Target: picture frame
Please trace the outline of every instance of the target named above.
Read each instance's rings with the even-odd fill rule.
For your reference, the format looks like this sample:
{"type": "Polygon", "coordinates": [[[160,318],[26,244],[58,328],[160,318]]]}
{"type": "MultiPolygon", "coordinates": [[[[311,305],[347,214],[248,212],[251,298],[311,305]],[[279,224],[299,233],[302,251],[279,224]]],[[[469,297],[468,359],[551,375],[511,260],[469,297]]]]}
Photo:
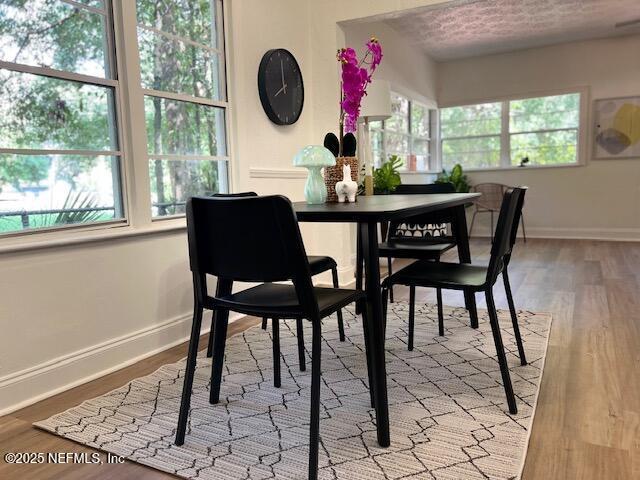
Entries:
{"type": "Polygon", "coordinates": [[[640,158],[640,95],[599,99],[594,100],[593,119],[593,159],[598,160],[630,158],[640,158]]]}

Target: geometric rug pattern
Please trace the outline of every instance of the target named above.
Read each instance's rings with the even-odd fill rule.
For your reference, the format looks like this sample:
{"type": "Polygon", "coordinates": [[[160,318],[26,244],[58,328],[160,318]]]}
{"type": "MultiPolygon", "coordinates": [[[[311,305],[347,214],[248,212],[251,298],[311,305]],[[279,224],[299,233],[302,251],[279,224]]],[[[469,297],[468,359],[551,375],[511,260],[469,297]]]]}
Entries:
{"type": "MultiPolygon", "coordinates": [[[[520,328],[529,365],[520,366],[508,311],[498,312],[519,414],[509,415],[486,310],[479,310],[479,329],[471,329],[465,308],[445,307],[445,337],[438,337],[437,314],[434,305],[416,304],[414,351],[407,351],[408,304],[399,302],[389,305],[386,346],[391,447],[381,448],[377,443],[374,411],[370,407],[361,320],[350,306],[344,309],[346,342],[339,342],[336,316],[325,318],[323,325],[319,479],[513,479],[521,475],[543,368],[552,316],[520,310],[520,328]]],[[[306,373],[299,370],[294,321],[280,321],[282,387],[273,388],[271,331],[254,327],[228,339],[219,405],[208,404],[211,361],[200,351],[194,382],[190,414],[185,443],[180,448],[173,444],[183,382],[185,359],[162,367],[154,373],[35,424],[39,428],[81,443],[184,478],[237,480],[242,479],[303,479],[307,475],[310,395],[310,357],[306,373]]],[[[310,326],[306,341],[310,349],[310,326]]]]}

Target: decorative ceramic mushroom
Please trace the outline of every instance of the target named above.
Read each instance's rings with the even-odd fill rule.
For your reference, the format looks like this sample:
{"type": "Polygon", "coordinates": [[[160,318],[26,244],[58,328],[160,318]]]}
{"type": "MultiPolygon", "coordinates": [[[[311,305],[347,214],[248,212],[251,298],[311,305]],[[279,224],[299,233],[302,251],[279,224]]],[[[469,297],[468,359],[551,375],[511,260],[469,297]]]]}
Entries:
{"type": "Polygon", "coordinates": [[[334,155],[325,147],[318,145],[310,145],[301,149],[294,158],[293,165],[299,167],[305,167],[309,171],[304,191],[305,198],[308,204],[321,204],[326,202],[327,196],[327,189],[320,171],[323,167],[335,165],[336,161],[334,155]]]}

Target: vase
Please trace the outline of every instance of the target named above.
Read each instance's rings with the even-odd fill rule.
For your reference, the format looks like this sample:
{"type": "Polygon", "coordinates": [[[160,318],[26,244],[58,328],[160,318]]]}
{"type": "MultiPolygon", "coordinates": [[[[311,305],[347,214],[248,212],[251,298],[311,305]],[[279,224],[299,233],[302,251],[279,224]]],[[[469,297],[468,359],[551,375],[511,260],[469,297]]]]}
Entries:
{"type": "Polygon", "coordinates": [[[322,166],[308,166],[308,176],[305,184],[304,193],[305,199],[308,204],[324,204],[327,200],[327,189],[321,173],[322,166]]]}

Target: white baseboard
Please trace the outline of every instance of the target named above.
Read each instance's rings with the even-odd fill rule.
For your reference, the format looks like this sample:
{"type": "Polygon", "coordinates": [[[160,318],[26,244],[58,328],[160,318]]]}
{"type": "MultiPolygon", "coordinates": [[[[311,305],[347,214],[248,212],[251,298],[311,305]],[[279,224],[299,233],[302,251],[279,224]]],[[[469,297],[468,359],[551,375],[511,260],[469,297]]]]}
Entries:
{"type": "MultiPolygon", "coordinates": [[[[188,340],[190,334],[192,315],[191,313],[172,319],[156,325],[79,350],[22,370],[0,377],[0,416],[22,408],[140,361],[188,340]]],[[[210,313],[203,320],[201,333],[207,333],[210,328],[210,313]]],[[[233,321],[244,316],[239,314],[232,314],[229,321],[233,321]]]]}
{"type": "MultiPolygon", "coordinates": [[[[566,239],[589,240],[614,241],[628,241],[633,242],[640,241],[640,228],[556,228],[534,227],[526,227],[527,238],[566,239]]],[[[488,228],[474,228],[473,237],[490,237],[488,228]]],[[[518,238],[522,238],[522,230],[519,229],[518,238]]]]}

